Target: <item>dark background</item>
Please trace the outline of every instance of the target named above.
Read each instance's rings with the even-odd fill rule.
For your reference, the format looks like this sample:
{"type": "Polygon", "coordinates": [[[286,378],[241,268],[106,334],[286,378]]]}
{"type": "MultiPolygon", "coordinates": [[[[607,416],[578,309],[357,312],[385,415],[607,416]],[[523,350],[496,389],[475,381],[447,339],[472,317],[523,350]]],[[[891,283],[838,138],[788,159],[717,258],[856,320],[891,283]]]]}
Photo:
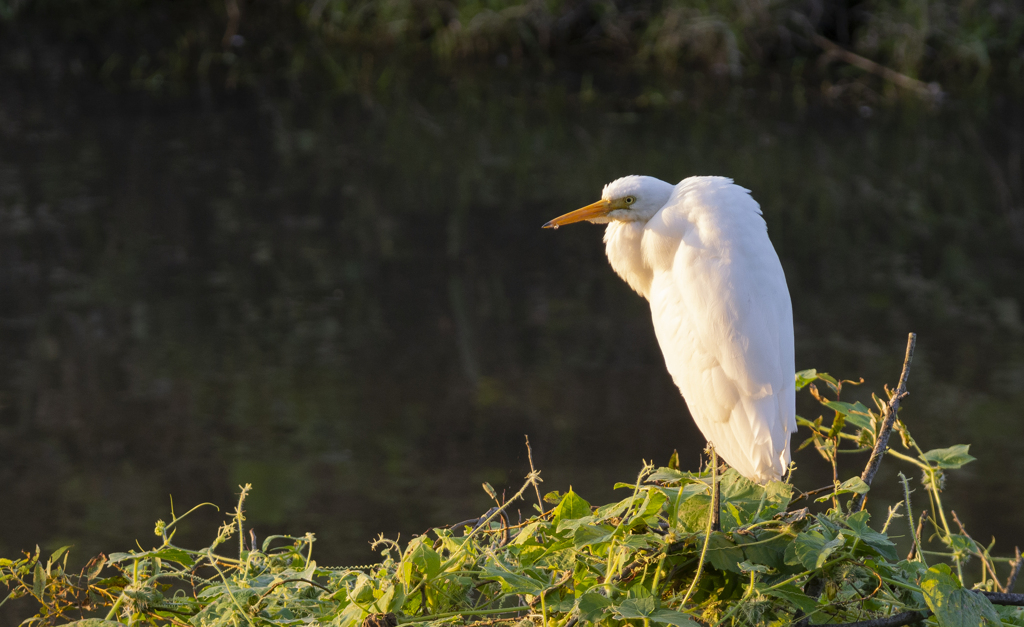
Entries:
{"type": "MultiPolygon", "coordinates": [[[[541,230],[544,221],[597,199],[604,182],[639,172],[674,181],[699,173],[731,176],[760,202],[789,281],[796,318],[797,365],[867,382],[843,397],[864,400],[898,378],[907,331],[920,334],[903,417],[925,449],[965,443],[979,460],[948,477],[948,502],[979,541],[996,535],[999,554],[1024,540],[1024,320],[1024,223],[1022,10],[1017,4],[924,2],[905,8],[864,3],[569,2],[127,1],[76,3],[0,0],[0,520],[0,555],[73,543],[72,561],[149,544],[154,520],[207,500],[223,507],[196,512],[176,539],[187,546],[208,541],[243,483],[254,484],[246,516],[258,534],[315,532],[320,564],[372,562],[368,541],[474,517],[489,506],[481,481],[512,494],[528,470],[522,435],[529,433],[547,490],[574,488],[595,503],[612,497],[612,483],[631,480],[646,458],[664,464],[676,448],[685,467],[696,468],[703,442],[663,366],[645,302],[614,275],[604,258],[599,226],[541,230]],[[824,51],[815,35],[933,87],[908,90],[824,51]]],[[[812,448],[796,453],[798,487],[817,488],[832,479],[812,448]]],[[[871,509],[879,511],[899,498],[893,458],[876,480],[871,509]]],[[[803,392],[797,412],[813,420],[819,409],[803,392]]],[[[855,475],[865,459],[852,455],[841,473],[855,475]]],[[[9,603],[0,619],[25,618],[9,603]]]]}

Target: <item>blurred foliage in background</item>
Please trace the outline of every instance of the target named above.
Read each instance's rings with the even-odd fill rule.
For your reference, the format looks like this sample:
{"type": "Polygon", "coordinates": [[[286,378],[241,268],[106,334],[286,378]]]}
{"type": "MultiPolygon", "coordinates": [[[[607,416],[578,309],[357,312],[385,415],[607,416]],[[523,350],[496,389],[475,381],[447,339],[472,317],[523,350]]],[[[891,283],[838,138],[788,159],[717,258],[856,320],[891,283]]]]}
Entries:
{"type": "Polygon", "coordinates": [[[0,0],[2,47],[16,52],[6,62],[38,79],[59,80],[67,75],[160,91],[180,91],[196,85],[323,90],[372,94],[409,81],[423,70],[488,72],[497,67],[567,79],[585,96],[608,93],[654,105],[672,100],[680,77],[701,77],[774,89],[793,86],[822,94],[829,100],[871,104],[895,98],[898,84],[940,89],[963,99],[1020,98],[1024,82],[1024,6],[1011,0],[892,0],[888,1],[762,0],[270,0],[81,1],[53,0],[0,0]],[[881,65],[873,68],[852,57],[850,53],[881,65]]]}

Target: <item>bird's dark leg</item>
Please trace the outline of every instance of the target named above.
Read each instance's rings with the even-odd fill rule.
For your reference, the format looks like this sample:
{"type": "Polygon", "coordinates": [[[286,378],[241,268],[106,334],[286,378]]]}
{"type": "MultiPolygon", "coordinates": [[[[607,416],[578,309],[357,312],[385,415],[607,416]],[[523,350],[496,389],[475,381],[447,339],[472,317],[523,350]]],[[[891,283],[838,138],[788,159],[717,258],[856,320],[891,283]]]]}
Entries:
{"type": "Polygon", "coordinates": [[[721,502],[719,481],[719,477],[721,473],[718,463],[717,455],[713,444],[709,443],[711,455],[712,477],[711,530],[714,532],[720,531],[720,522],[721,502]]]}
{"type": "Polygon", "coordinates": [[[720,531],[721,494],[718,484],[718,476],[714,477],[715,484],[713,490],[712,516],[713,516],[711,529],[714,533],[720,531]]]}

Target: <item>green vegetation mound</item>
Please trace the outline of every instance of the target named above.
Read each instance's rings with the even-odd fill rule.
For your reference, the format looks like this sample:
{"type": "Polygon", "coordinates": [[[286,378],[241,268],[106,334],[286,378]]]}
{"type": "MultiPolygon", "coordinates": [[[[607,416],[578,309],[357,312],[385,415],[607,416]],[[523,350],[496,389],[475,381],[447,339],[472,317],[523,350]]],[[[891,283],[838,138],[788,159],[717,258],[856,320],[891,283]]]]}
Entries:
{"type": "Polygon", "coordinates": [[[517,494],[504,503],[484,484],[497,506],[483,516],[414,538],[404,546],[381,537],[375,544],[384,558],[377,564],[355,567],[323,567],[312,558],[313,535],[269,537],[259,547],[245,534],[244,501],[250,486],[243,486],[237,507],[208,548],[193,550],[174,545],[175,526],[189,513],[155,525],[161,544],[153,550],[97,556],[79,575],[67,572],[66,546],[44,561],[38,552],[15,560],[0,559],[0,578],[12,591],[8,598],[32,596],[41,608],[25,625],[65,624],[83,616],[79,626],[151,625],[240,626],[323,625],[385,627],[408,623],[573,627],[577,625],[770,625],[813,624],[904,625],[924,620],[941,625],[1024,625],[1024,595],[1010,593],[1024,559],[993,557],[991,545],[977,544],[961,526],[954,534],[942,504],[943,473],[971,462],[967,444],[923,452],[895,413],[904,385],[871,408],[838,400],[844,383],[822,373],[803,371],[796,380],[833,414],[831,425],[799,419],[809,435],[801,447],[813,445],[835,467],[838,453],[875,450],[894,427],[905,452],[888,452],[922,472],[930,515],[913,516],[909,479],[900,474],[906,499],[889,507],[886,519],[872,522],[862,508],[873,472],[804,493],[786,481],[757,486],[730,469],[720,476],[714,461],[702,472],[683,472],[674,462],[661,469],[645,464],[635,483],[616,485],[629,493],[620,501],[594,507],[574,491],[547,494],[534,517],[512,525],[505,513],[512,504],[536,493],[540,474],[532,471],[517,494]],[[901,560],[893,537],[911,538],[912,554],[901,560]],[[714,501],[720,500],[719,520],[711,519],[714,501]],[[813,381],[823,382],[829,393],[819,393],[813,381]]]}

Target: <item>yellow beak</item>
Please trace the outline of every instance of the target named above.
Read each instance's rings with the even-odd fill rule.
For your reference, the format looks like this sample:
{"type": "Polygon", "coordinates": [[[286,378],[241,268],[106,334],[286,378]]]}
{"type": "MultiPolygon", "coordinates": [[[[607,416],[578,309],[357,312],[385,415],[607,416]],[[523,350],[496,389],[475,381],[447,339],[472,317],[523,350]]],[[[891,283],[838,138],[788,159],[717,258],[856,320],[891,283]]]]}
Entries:
{"type": "Polygon", "coordinates": [[[606,216],[610,212],[614,209],[611,202],[604,200],[599,201],[553,219],[542,226],[542,228],[558,228],[559,226],[606,216]]]}

